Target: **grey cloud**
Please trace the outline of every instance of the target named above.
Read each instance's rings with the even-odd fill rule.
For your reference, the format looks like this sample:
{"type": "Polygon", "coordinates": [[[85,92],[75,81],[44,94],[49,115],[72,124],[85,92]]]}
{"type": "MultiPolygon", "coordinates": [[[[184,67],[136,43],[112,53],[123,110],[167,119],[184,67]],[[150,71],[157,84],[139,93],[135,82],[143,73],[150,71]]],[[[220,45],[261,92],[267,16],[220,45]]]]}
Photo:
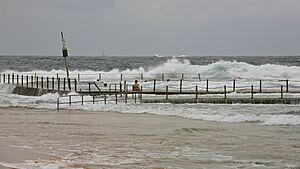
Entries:
{"type": "Polygon", "coordinates": [[[103,49],[107,54],[116,55],[150,55],[159,53],[164,54],[217,55],[274,55],[295,54],[299,53],[298,47],[300,43],[300,24],[298,20],[300,16],[300,0],[294,0],[165,0],[93,0],[85,1],[63,0],[0,0],[0,19],[1,23],[0,36],[0,54],[33,54],[60,55],[60,45],[59,32],[64,29],[67,39],[67,44],[72,55],[101,55],[103,49]]]}

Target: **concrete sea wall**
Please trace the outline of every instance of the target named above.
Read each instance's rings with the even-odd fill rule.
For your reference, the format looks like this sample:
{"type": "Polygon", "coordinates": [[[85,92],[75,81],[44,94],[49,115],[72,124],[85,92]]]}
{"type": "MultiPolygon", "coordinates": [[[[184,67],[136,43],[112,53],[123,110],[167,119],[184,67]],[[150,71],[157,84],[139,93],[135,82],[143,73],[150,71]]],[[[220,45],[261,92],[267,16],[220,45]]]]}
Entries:
{"type": "Polygon", "coordinates": [[[67,92],[55,90],[48,89],[34,88],[26,87],[16,86],[13,92],[14,94],[30,96],[40,96],[44,94],[51,93],[59,93],[61,95],[67,93],[67,92]]]}

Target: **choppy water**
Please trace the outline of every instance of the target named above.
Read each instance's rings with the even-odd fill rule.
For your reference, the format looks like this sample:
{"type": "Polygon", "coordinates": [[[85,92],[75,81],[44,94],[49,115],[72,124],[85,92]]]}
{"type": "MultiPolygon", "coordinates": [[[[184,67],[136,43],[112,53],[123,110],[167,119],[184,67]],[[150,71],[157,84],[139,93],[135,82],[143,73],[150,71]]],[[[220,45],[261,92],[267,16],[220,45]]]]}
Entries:
{"type": "MultiPolygon", "coordinates": [[[[79,71],[88,70],[109,72],[113,69],[117,69],[121,71],[128,69],[137,69],[141,67],[147,71],[154,67],[155,67],[164,63],[173,56],[167,57],[141,56],[106,56],[108,57],[100,56],[95,57],[77,56],[72,56],[68,58],[69,62],[70,70],[81,70],[79,71]]],[[[177,59],[182,60],[188,60],[191,65],[207,65],[221,61],[230,61],[243,62],[248,64],[257,66],[270,64],[273,65],[296,66],[300,66],[300,56],[200,56],[191,56],[187,57],[177,57],[177,59]]],[[[62,56],[0,56],[0,72],[7,70],[22,71],[44,70],[47,71],[64,69],[64,62],[62,56]]]]}
{"type": "MultiPolygon", "coordinates": [[[[175,79],[181,77],[181,73],[185,73],[185,78],[189,78],[187,82],[183,82],[185,87],[194,89],[194,85],[199,85],[199,90],[205,87],[205,81],[198,82],[197,76],[199,72],[203,78],[214,79],[210,84],[210,88],[219,88],[223,91],[223,85],[227,83],[229,87],[232,79],[237,79],[237,86],[248,86],[251,84],[258,88],[258,79],[268,79],[272,82],[264,82],[264,87],[279,88],[281,84],[285,86],[285,82],[279,80],[289,79],[290,90],[296,90],[300,89],[300,68],[299,63],[300,57],[295,56],[267,57],[247,57],[243,56],[237,57],[183,57],[185,58],[171,57],[126,57],[122,57],[70,57],[69,62],[71,66],[71,77],[77,78],[77,74],[81,74],[81,80],[95,81],[98,77],[98,73],[101,73],[104,80],[118,82],[120,73],[123,73],[123,79],[128,78],[139,78],[142,72],[144,79],[149,79],[160,78],[160,73],[165,73],[165,78],[175,79]]],[[[299,105],[228,105],[225,106],[205,104],[186,105],[150,104],[124,104],[105,106],[102,102],[95,105],[89,103],[84,106],[77,104],[70,107],[62,104],[61,108],[90,110],[97,111],[102,110],[109,111],[143,113],[162,115],[173,115],[186,118],[210,121],[229,122],[257,122],[268,125],[300,125],[299,105]]],[[[31,74],[35,73],[40,76],[54,76],[58,73],[63,76],[65,73],[61,57],[47,56],[40,57],[36,56],[1,56],[0,66],[2,74],[12,72],[22,74],[31,74]]],[[[58,95],[54,94],[50,94],[39,97],[20,96],[11,94],[13,87],[3,83],[0,90],[1,98],[0,97],[1,107],[15,107],[46,108],[55,109],[58,95]]],[[[152,82],[141,82],[143,89],[151,88],[152,82]]],[[[178,81],[174,80],[167,83],[170,87],[178,85],[178,81]]],[[[163,87],[167,84],[164,82],[157,82],[157,85],[163,87]]],[[[289,94],[293,97],[300,97],[295,94],[289,94]]]]}
{"type": "MultiPolygon", "coordinates": [[[[202,168],[198,166],[213,168],[263,168],[295,168],[300,166],[296,157],[299,156],[299,147],[300,105],[260,105],[244,104],[224,105],[202,104],[135,104],[131,101],[127,104],[121,103],[117,104],[87,103],[83,106],[79,103],[71,106],[64,105],[60,108],[72,110],[75,114],[65,112],[61,114],[51,113],[36,110],[55,110],[58,94],[49,94],[38,97],[12,95],[13,85],[0,84],[0,108],[4,110],[12,108],[29,109],[28,115],[24,115],[20,110],[1,114],[1,129],[5,128],[9,130],[1,130],[3,143],[14,142],[18,146],[28,146],[65,157],[66,161],[60,161],[56,166],[63,166],[68,163],[86,165],[95,168],[101,167],[108,168],[157,167],[162,166],[168,168],[202,168]],[[127,113],[129,117],[135,116],[140,118],[139,114],[151,114],[163,117],[175,116],[186,120],[183,125],[176,125],[182,121],[166,118],[167,125],[150,126],[155,132],[149,134],[146,128],[141,131],[129,122],[115,120],[113,124],[122,124],[125,129],[113,135],[109,133],[112,126],[104,125],[107,131],[101,130],[102,123],[109,122],[100,120],[101,116],[96,115],[101,111],[127,113]],[[24,125],[24,130],[12,127],[11,125],[24,125]],[[39,136],[26,130],[38,129],[39,136]],[[48,130],[52,127],[56,127],[52,134],[48,130]],[[87,110],[91,113],[84,112],[79,110],[87,110]],[[64,133],[56,133],[61,129],[64,133]],[[128,133],[127,128],[133,130],[128,133]],[[202,131],[209,127],[209,131],[202,131]]],[[[165,78],[176,79],[183,73],[192,80],[199,73],[203,79],[214,79],[213,87],[221,86],[216,81],[227,82],[237,78],[240,84],[249,85],[248,82],[255,83],[259,79],[266,79],[274,81],[289,79],[291,89],[298,89],[300,80],[300,56],[238,57],[186,57],[182,58],[166,57],[140,57],[136,56],[112,57],[68,57],[72,77],[77,78],[77,74],[81,74],[83,80],[95,81],[101,72],[103,80],[112,81],[118,81],[120,72],[126,77],[138,78],[142,73],[145,79],[159,78],[161,73],[165,73],[165,78]]],[[[57,73],[64,76],[65,72],[62,58],[53,56],[0,56],[0,74],[13,72],[21,74],[56,76],[57,73]]],[[[187,85],[204,85],[203,82],[192,82],[187,85]]],[[[278,87],[278,84],[268,83],[269,87],[278,87]]],[[[141,82],[141,85],[147,86],[147,82],[141,82]]],[[[292,97],[300,97],[296,94],[292,97]]]]}

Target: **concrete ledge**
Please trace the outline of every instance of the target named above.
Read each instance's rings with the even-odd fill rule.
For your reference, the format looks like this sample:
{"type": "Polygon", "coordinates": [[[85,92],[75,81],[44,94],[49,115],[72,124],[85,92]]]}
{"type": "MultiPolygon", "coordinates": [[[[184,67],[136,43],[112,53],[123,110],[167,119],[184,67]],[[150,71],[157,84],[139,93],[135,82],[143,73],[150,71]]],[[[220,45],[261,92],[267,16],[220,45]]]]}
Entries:
{"type": "Polygon", "coordinates": [[[220,98],[200,98],[196,99],[167,99],[169,100],[163,99],[140,99],[141,103],[171,103],[175,104],[194,103],[203,103],[222,104],[300,104],[300,98],[286,98],[282,99],[278,98],[253,98],[255,99],[247,98],[226,98],[228,99],[220,98]]]}
{"type": "Polygon", "coordinates": [[[40,96],[44,94],[51,93],[59,93],[60,95],[68,93],[68,91],[61,91],[48,89],[44,89],[34,88],[26,87],[16,86],[13,92],[13,94],[16,94],[30,96],[40,96]]]}

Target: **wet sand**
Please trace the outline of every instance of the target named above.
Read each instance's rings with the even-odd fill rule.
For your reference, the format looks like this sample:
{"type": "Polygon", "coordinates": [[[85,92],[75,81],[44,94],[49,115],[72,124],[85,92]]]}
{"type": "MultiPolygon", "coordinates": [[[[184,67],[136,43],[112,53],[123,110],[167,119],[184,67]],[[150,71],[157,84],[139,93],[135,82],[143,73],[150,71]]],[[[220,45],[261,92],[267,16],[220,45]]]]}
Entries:
{"type": "Polygon", "coordinates": [[[19,147],[20,148],[14,147],[12,147],[8,145],[0,145],[0,162],[3,164],[0,164],[0,167],[0,169],[4,168],[8,168],[9,164],[20,163],[21,163],[27,160],[38,161],[45,160],[49,161],[54,160],[59,160],[59,158],[54,156],[38,152],[32,150],[19,147]],[[1,165],[5,165],[3,166],[1,166],[1,165]]]}
{"type": "Polygon", "coordinates": [[[12,164],[17,168],[21,166],[27,166],[73,168],[190,168],[293,168],[300,167],[299,157],[300,153],[300,126],[263,126],[257,123],[221,123],[187,119],[171,116],[161,116],[142,114],[126,114],[111,112],[97,112],[73,110],[64,110],[57,112],[53,110],[10,108],[8,109],[0,109],[0,162],[12,164]]]}

